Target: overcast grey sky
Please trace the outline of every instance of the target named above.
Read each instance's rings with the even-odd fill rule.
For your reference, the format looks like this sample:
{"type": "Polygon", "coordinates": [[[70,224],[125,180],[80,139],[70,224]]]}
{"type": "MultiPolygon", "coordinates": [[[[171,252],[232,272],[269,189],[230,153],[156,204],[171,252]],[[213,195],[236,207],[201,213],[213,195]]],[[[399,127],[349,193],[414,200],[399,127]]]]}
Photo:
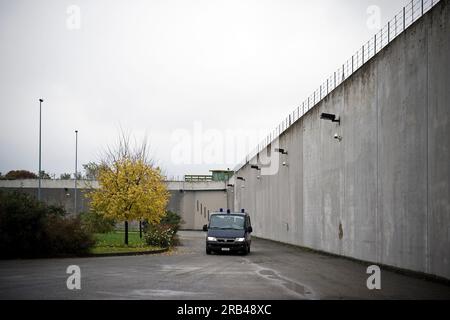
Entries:
{"type": "MultiPolygon", "coordinates": [[[[233,158],[227,163],[223,155],[198,161],[178,161],[173,149],[180,147],[180,134],[185,138],[200,128],[218,139],[225,139],[238,130],[266,134],[273,128],[377,31],[367,26],[369,6],[379,6],[383,26],[406,2],[383,0],[317,0],[313,1],[265,0],[195,0],[121,1],[103,0],[71,1],[0,0],[0,94],[1,98],[0,153],[0,173],[15,169],[38,170],[38,140],[39,98],[43,97],[42,168],[51,173],[74,172],[74,129],[79,129],[79,165],[98,160],[100,149],[115,141],[120,127],[139,138],[148,135],[153,156],[169,175],[208,173],[209,169],[235,166],[233,158]],[[73,6],[80,9],[79,25],[76,12],[73,6]]],[[[235,154],[229,143],[224,145],[224,154],[235,154]]]]}

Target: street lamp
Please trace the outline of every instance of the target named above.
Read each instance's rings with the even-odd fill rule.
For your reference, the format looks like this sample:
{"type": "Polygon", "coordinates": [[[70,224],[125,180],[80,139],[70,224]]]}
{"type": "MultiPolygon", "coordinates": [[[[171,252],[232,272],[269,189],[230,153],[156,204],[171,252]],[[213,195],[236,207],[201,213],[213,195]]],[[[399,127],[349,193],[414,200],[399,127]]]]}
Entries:
{"type": "Polygon", "coordinates": [[[42,102],[44,101],[41,97],[39,100],[40,104],[39,115],[39,162],[38,181],[38,199],[40,202],[41,198],[41,122],[42,106],[42,102]]]}
{"type": "Polygon", "coordinates": [[[77,153],[78,135],[78,130],[75,130],[75,136],[76,140],[75,147],[75,183],[74,190],[75,188],[74,197],[74,212],[76,215],[77,211],[77,153]]]}

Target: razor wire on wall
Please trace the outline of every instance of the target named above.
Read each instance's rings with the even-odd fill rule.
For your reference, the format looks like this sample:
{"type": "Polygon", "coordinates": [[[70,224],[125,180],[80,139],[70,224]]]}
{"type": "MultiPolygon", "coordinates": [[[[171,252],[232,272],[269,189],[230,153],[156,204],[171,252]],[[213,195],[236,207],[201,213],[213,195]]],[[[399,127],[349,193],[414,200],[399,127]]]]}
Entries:
{"type": "Polygon", "coordinates": [[[248,154],[242,162],[237,165],[234,171],[237,171],[282,134],[288,128],[308,111],[318,103],[368,61],[400,34],[426,13],[436,4],[441,0],[412,0],[400,11],[382,28],[353,55],[346,61],[329,77],[291,113],[262,141],[248,154]]]}

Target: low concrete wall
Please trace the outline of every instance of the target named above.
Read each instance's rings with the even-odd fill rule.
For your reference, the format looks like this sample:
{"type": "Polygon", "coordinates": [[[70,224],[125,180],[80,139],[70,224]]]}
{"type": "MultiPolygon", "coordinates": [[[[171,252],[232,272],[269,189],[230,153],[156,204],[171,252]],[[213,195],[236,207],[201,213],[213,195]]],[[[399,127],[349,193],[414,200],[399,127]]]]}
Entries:
{"type": "MultiPolygon", "coordinates": [[[[181,227],[184,229],[195,229],[199,230],[208,222],[208,211],[217,211],[221,208],[227,208],[227,195],[225,182],[218,182],[214,181],[204,182],[167,181],[166,184],[170,195],[170,199],[166,209],[180,214],[184,222],[181,227]]],[[[41,180],[41,196],[43,201],[50,204],[64,207],[69,212],[74,212],[74,205],[75,180],[41,180]]],[[[0,188],[7,190],[18,190],[32,195],[37,197],[38,189],[38,180],[30,179],[22,180],[0,180],[0,188]]],[[[85,194],[92,188],[99,188],[98,181],[93,181],[79,180],[77,184],[77,212],[89,211],[89,200],[85,194]]]]}
{"type": "Polygon", "coordinates": [[[448,1],[441,2],[391,43],[280,136],[279,147],[287,150],[289,155],[279,155],[289,166],[280,166],[277,175],[256,177],[258,173],[247,164],[237,171],[234,178],[234,208],[247,208],[252,217],[256,236],[308,247],[354,258],[440,276],[450,279],[450,23],[450,6],[448,1]],[[341,124],[319,119],[322,112],[338,114],[341,120],[341,124]],[[335,132],[343,138],[341,142],[333,138],[335,132]],[[235,176],[244,176],[246,181],[235,180],[235,176]]]}
{"type": "MultiPolygon", "coordinates": [[[[200,230],[204,224],[208,222],[209,213],[213,211],[217,211],[221,208],[226,208],[227,198],[227,194],[225,190],[211,191],[188,191],[180,192],[176,195],[172,194],[172,198],[177,205],[181,208],[175,212],[180,212],[185,224],[181,225],[183,229],[191,229],[200,230]]],[[[169,203],[168,208],[170,209],[172,203],[169,203]]]]}

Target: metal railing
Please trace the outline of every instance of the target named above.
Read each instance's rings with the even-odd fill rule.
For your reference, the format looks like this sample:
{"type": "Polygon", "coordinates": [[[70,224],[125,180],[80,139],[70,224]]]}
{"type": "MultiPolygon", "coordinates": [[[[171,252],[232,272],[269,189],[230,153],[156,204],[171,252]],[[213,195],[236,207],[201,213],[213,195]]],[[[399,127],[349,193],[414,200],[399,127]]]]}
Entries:
{"type": "Polygon", "coordinates": [[[326,97],[330,93],[379,52],[394,39],[432,8],[436,4],[441,0],[412,0],[400,11],[382,28],[353,55],[346,61],[331,75],[310,95],[295,109],[262,141],[246,156],[244,160],[237,165],[234,170],[236,172],[285,131],[308,111],[326,97]]]}
{"type": "Polygon", "coordinates": [[[189,182],[209,181],[212,181],[212,175],[185,175],[184,177],[184,181],[189,182]]]}
{"type": "Polygon", "coordinates": [[[170,176],[164,176],[164,181],[169,182],[181,182],[185,181],[184,178],[184,176],[176,176],[172,175],[170,176]]]}

